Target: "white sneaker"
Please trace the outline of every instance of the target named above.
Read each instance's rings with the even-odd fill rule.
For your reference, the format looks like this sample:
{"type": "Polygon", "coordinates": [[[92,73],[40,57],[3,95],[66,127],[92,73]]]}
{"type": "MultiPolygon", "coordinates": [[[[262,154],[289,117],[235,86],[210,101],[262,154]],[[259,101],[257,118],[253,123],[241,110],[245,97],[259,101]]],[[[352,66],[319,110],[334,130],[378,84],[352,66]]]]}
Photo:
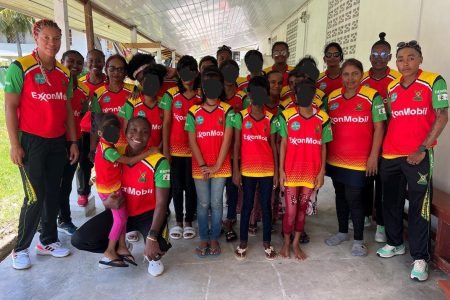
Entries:
{"type": "Polygon", "coordinates": [[[36,249],[36,253],[40,255],[50,255],[54,257],[60,258],[68,256],[70,254],[70,250],[68,248],[64,248],[62,247],[60,242],[56,242],[45,246],[40,243],[37,244],[35,248],[36,249]]]}
{"type": "Polygon", "coordinates": [[[11,255],[12,257],[12,267],[17,270],[21,270],[30,268],[31,266],[31,262],[29,257],[29,253],[28,249],[24,249],[24,250],[17,252],[12,251],[11,255]]]}
{"type": "Polygon", "coordinates": [[[158,261],[151,260],[150,262],[149,260],[148,273],[151,275],[155,277],[159,276],[160,275],[164,272],[164,266],[161,260],[156,260],[158,261]]]}
{"type": "Polygon", "coordinates": [[[377,227],[375,235],[375,241],[381,243],[386,243],[387,241],[387,239],[385,231],[385,227],[380,225],[377,225],[377,227]]]}
{"type": "Polygon", "coordinates": [[[422,260],[415,260],[413,264],[414,265],[410,275],[410,278],[415,280],[422,281],[426,281],[428,277],[428,264],[425,260],[421,259],[422,260]]]}

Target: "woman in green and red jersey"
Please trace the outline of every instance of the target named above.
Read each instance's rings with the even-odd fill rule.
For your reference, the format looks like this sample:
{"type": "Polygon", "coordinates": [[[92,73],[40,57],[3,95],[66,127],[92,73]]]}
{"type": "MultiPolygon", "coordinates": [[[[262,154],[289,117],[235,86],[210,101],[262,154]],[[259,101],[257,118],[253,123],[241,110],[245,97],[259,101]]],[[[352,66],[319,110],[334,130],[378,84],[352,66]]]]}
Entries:
{"type": "MultiPolygon", "coordinates": [[[[387,88],[390,82],[400,77],[400,73],[397,71],[389,68],[388,64],[392,57],[391,50],[391,46],[385,39],[386,34],[383,32],[379,34],[379,40],[373,44],[371,49],[370,60],[372,67],[364,73],[361,84],[377,90],[382,98],[384,103],[386,103],[387,88]]],[[[382,194],[381,181],[378,173],[376,176],[367,177],[367,183],[364,191],[365,207],[365,224],[370,224],[369,218],[372,214],[372,209],[375,201],[377,227],[375,235],[375,241],[380,242],[386,242],[386,238],[384,224],[382,208],[382,194]]]]}
{"type": "Polygon", "coordinates": [[[390,257],[405,253],[405,247],[403,243],[403,210],[405,199],[406,186],[408,189],[409,210],[408,215],[408,234],[410,250],[414,263],[410,278],[420,281],[428,279],[428,262],[431,258],[429,246],[430,238],[430,217],[432,190],[433,150],[439,136],[448,122],[448,95],[446,82],[439,74],[423,71],[419,68],[423,60],[421,46],[415,41],[397,43],[396,64],[402,76],[389,84],[387,92],[387,110],[389,118],[388,126],[383,145],[383,151],[380,165],[383,197],[383,210],[387,240],[387,244],[378,250],[377,254],[381,257],[390,257]]]}
{"type": "Polygon", "coordinates": [[[248,82],[249,84],[250,79],[256,76],[264,76],[265,74],[262,69],[263,65],[263,56],[261,52],[257,50],[250,50],[244,55],[244,60],[247,68],[250,74],[245,77],[238,77],[236,81],[238,86],[238,90],[243,90],[241,91],[247,92],[248,82]]]}
{"type": "MultiPolygon", "coordinates": [[[[81,138],[82,134],[80,124],[82,118],[89,108],[89,88],[79,80],[76,80],[83,69],[84,58],[78,51],[70,50],[65,52],[62,56],[61,62],[70,72],[73,79],[73,88],[72,107],[74,115],[76,134],[78,145],[81,149],[81,138]]],[[[70,235],[74,233],[77,228],[72,222],[69,202],[73,178],[79,162],[72,164],[68,162],[65,166],[61,186],[59,199],[60,209],[57,222],[58,230],[70,235]]],[[[70,150],[71,143],[67,141],[67,149],[70,150]]],[[[66,136],[69,139],[68,133],[66,136]]]]}
{"type": "Polygon", "coordinates": [[[289,57],[289,46],[286,42],[282,41],[278,41],[273,44],[272,49],[272,57],[274,61],[273,65],[264,69],[264,71],[267,75],[271,71],[279,71],[282,75],[282,87],[288,86],[288,76],[289,72],[294,68],[288,65],[287,61],[289,57]]]}
{"type": "Polygon", "coordinates": [[[184,128],[189,109],[194,105],[200,103],[202,99],[198,95],[199,82],[197,61],[192,56],[184,55],[177,64],[178,80],[178,86],[170,89],[165,93],[158,106],[164,110],[163,123],[163,152],[165,156],[171,163],[171,174],[172,194],[174,205],[177,225],[170,230],[170,236],[174,239],[178,239],[182,238],[189,239],[195,237],[196,233],[192,225],[196,208],[197,199],[194,182],[192,178],[192,154],[188,140],[188,135],[184,128]],[[186,197],[183,196],[183,192],[186,192],[186,197]],[[183,215],[184,217],[184,227],[183,224],[183,215]]]}
{"type": "Polygon", "coordinates": [[[223,194],[226,178],[231,176],[230,146],[233,134],[232,121],[234,114],[233,108],[226,103],[220,101],[219,97],[223,92],[223,77],[218,68],[212,66],[205,69],[202,75],[202,88],[205,101],[200,105],[195,105],[190,108],[186,121],[185,128],[189,136],[189,144],[192,151],[192,176],[194,180],[197,193],[197,212],[200,240],[199,245],[196,249],[196,254],[200,257],[207,255],[219,255],[221,251],[218,240],[220,236],[223,211],[223,194]],[[208,220],[209,211],[211,211],[211,229],[208,220]]]}
{"type": "MultiPolygon", "coordinates": [[[[280,160],[279,169],[280,187],[284,190],[286,210],[283,219],[283,231],[284,240],[280,255],[284,257],[290,257],[290,236],[294,233],[293,247],[295,258],[301,260],[305,259],[307,255],[299,248],[301,234],[304,230],[307,209],[314,190],[318,190],[324,183],[326,151],[326,144],[332,140],[332,136],[329,118],[325,112],[311,105],[315,94],[315,80],[309,78],[296,85],[296,95],[298,99],[296,106],[283,111],[279,116],[280,128],[279,133],[282,138],[280,148],[280,160]]],[[[317,78],[318,71],[316,68],[314,78],[317,78]]]]}
{"type": "Polygon", "coordinates": [[[324,55],[323,59],[327,67],[326,71],[320,73],[316,86],[321,90],[328,96],[331,92],[337,89],[342,87],[341,69],[340,65],[344,58],[343,48],[336,42],[332,42],[327,45],[324,50],[324,55]]]}
{"type": "Polygon", "coordinates": [[[265,77],[258,76],[251,79],[249,85],[249,92],[253,102],[250,107],[237,113],[234,120],[235,135],[234,150],[234,156],[242,159],[233,161],[233,181],[236,186],[242,187],[244,194],[243,206],[241,212],[240,235],[240,244],[235,251],[235,257],[239,260],[246,258],[250,216],[254,206],[256,189],[259,191],[260,210],[262,207],[263,223],[263,243],[266,259],[271,260],[275,259],[276,252],[271,245],[271,230],[272,226],[271,205],[271,198],[273,191],[278,185],[278,154],[276,146],[276,133],[278,129],[278,118],[263,107],[269,100],[269,83],[265,77]]]}
{"type": "MultiPolygon", "coordinates": [[[[77,204],[82,207],[87,206],[89,195],[91,191],[91,186],[89,183],[91,176],[91,171],[93,167],[93,162],[89,159],[90,145],[91,117],[90,111],[87,111],[81,120],[80,124],[82,135],[81,134],[80,152],[79,167],[77,170],[77,176],[79,185],[77,190],[78,194],[77,204]]],[[[105,55],[101,50],[93,49],[87,52],[87,66],[89,71],[86,75],[79,78],[79,81],[86,85],[89,89],[89,101],[91,101],[95,90],[103,85],[107,78],[103,71],[105,63],[105,55]]]]}
{"type": "Polygon", "coordinates": [[[55,57],[60,48],[61,42],[61,30],[54,21],[43,19],[33,24],[33,36],[36,42],[36,48],[32,53],[13,62],[8,69],[5,85],[5,106],[6,124],[11,145],[10,154],[12,162],[19,166],[25,193],[24,203],[21,209],[19,220],[18,238],[12,254],[13,269],[25,269],[31,266],[28,251],[40,220],[42,230],[36,250],[39,255],[51,255],[55,257],[64,257],[70,254],[70,250],[62,247],[58,239],[56,222],[59,206],[58,200],[60,183],[62,178],[64,167],[69,157],[70,163],[74,164],[77,160],[79,155],[76,137],[74,117],[71,102],[73,87],[69,70],[57,61],[55,57]],[[69,135],[70,149],[68,154],[66,147],[66,131],[69,135]]]}
{"type": "Polygon", "coordinates": [[[149,141],[149,147],[158,147],[162,153],[162,137],[163,115],[163,110],[158,105],[160,99],[157,95],[162,86],[166,72],[167,72],[165,66],[157,64],[146,67],[142,72],[143,77],[141,79],[140,83],[143,88],[137,99],[133,98],[129,98],[119,112],[120,117],[124,118],[124,124],[125,128],[128,121],[133,117],[141,116],[147,118],[151,125],[151,129],[152,129],[149,141]]]}
{"type": "Polygon", "coordinates": [[[384,123],[386,116],[382,99],[376,90],[361,85],[363,70],[362,63],[355,59],[347,59],[342,66],[342,77],[343,87],[334,91],[329,95],[328,110],[332,125],[334,140],[328,144],[327,163],[327,173],[332,179],[336,195],[336,208],[339,227],[338,233],[325,240],[326,245],[335,246],[348,239],[348,218],[350,213],[354,226],[354,240],[351,252],[353,256],[367,256],[367,249],[363,242],[364,220],[364,202],[363,193],[366,180],[366,176],[374,176],[378,171],[378,161],[384,134],[384,123]]]}
{"type": "MultiPolygon", "coordinates": [[[[90,142],[91,154],[95,153],[98,139],[95,114],[104,113],[112,113],[118,115],[120,110],[135,88],[135,85],[124,83],[127,71],[127,62],[121,55],[117,54],[109,57],[106,62],[105,66],[107,73],[108,81],[95,91],[91,103],[91,108],[90,108],[92,116],[91,137],[91,144],[90,142]]],[[[124,143],[124,138],[123,131],[121,131],[121,138],[119,139],[119,143],[124,143]]]]}
{"type": "MultiPolygon", "coordinates": [[[[144,256],[149,260],[148,272],[154,277],[162,274],[164,267],[160,259],[171,246],[167,238],[166,214],[170,181],[170,173],[168,161],[159,153],[149,155],[138,163],[130,165],[122,164],[121,191],[123,197],[113,194],[102,202],[107,209],[84,223],[74,234],[71,240],[73,246],[81,250],[97,253],[102,253],[107,249],[109,241],[108,237],[113,223],[112,209],[118,209],[125,205],[128,215],[126,231],[138,230],[145,238],[144,256]]],[[[148,120],[142,117],[134,117],[128,123],[125,132],[127,143],[125,147],[118,147],[119,154],[134,157],[143,153],[146,149],[151,129],[148,120]]]]}
{"type": "MultiPolygon", "coordinates": [[[[220,68],[219,68],[224,78],[224,93],[222,94],[221,101],[229,104],[233,109],[235,113],[240,111],[249,105],[249,101],[246,93],[237,89],[236,79],[238,78],[239,72],[239,66],[235,61],[230,59],[223,62],[220,68]]],[[[237,222],[237,208],[239,196],[239,191],[236,185],[234,185],[231,176],[226,181],[227,209],[227,217],[224,223],[226,241],[231,242],[237,239],[237,235],[232,226],[237,222]]],[[[233,165],[234,157],[232,157],[232,169],[233,165]]],[[[239,161],[239,157],[235,158],[239,161]]]]}

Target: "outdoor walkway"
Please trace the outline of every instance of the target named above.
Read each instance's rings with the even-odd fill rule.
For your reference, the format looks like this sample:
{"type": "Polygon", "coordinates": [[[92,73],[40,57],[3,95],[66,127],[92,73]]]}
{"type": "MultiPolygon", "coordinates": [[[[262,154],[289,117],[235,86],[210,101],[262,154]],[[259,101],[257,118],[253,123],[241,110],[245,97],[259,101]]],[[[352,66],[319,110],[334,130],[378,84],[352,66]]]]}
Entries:
{"type": "MultiPolygon", "coordinates": [[[[379,259],[375,253],[380,244],[373,242],[374,226],[365,231],[369,249],[369,257],[359,258],[350,256],[351,241],[336,247],[329,247],[322,241],[337,229],[334,205],[334,191],[329,180],[319,194],[319,214],[308,219],[306,229],[312,241],[303,248],[308,256],[307,261],[299,262],[292,259],[278,259],[271,262],[265,260],[261,242],[261,228],[256,237],[250,237],[249,243],[248,260],[241,262],[236,260],[232,254],[237,243],[227,244],[223,238],[221,243],[223,252],[219,257],[200,259],[193,254],[198,239],[188,241],[182,240],[172,241],[173,247],[163,259],[166,270],[162,276],[155,278],[147,274],[147,264],[142,261],[143,245],[142,240],[134,245],[133,253],[139,265],[135,267],[101,270],[96,266],[101,255],[78,251],[70,246],[70,238],[60,233],[60,241],[72,248],[72,253],[69,257],[60,259],[44,256],[36,256],[34,250],[31,251],[32,268],[25,271],[15,271],[11,266],[10,256],[0,264],[0,299],[261,299],[422,299],[444,299],[444,295],[437,286],[437,279],[450,278],[438,270],[432,269],[429,280],[423,284],[408,279],[412,261],[409,254],[389,259],[379,259]]],[[[281,245],[280,228],[279,223],[273,236],[274,246],[278,251],[281,245]]],[[[80,225],[86,220],[75,213],[75,224],[80,225]]],[[[97,203],[97,211],[100,211],[101,203],[97,203]]]]}

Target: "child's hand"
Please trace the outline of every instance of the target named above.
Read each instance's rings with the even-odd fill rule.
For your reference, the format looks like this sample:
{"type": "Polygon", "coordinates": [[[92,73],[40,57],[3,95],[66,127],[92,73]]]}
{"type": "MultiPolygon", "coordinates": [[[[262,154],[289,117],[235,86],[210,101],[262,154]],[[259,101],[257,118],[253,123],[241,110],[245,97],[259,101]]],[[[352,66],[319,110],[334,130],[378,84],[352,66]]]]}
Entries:
{"type": "Polygon", "coordinates": [[[377,174],[378,170],[378,157],[372,155],[368,157],[366,172],[366,176],[374,176],[377,174]]]}
{"type": "Polygon", "coordinates": [[[314,190],[318,190],[323,186],[324,182],[324,172],[321,172],[316,176],[314,186],[314,190]]]}
{"type": "Polygon", "coordinates": [[[276,171],[273,177],[273,190],[274,190],[278,187],[279,183],[279,176],[277,172],[276,171]]]}
{"type": "Polygon", "coordinates": [[[286,175],[284,171],[285,170],[281,170],[279,176],[280,188],[284,188],[284,184],[286,180],[286,175]]]}

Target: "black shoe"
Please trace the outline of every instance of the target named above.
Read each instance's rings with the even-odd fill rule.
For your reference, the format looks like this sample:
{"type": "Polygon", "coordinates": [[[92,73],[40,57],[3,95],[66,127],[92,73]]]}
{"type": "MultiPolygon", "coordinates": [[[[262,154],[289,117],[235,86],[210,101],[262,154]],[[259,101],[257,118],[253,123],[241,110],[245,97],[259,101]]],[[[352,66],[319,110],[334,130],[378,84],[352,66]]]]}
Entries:
{"type": "Polygon", "coordinates": [[[57,224],[57,230],[60,232],[62,232],[70,236],[77,230],[77,227],[71,222],[63,222],[57,224]]]}

